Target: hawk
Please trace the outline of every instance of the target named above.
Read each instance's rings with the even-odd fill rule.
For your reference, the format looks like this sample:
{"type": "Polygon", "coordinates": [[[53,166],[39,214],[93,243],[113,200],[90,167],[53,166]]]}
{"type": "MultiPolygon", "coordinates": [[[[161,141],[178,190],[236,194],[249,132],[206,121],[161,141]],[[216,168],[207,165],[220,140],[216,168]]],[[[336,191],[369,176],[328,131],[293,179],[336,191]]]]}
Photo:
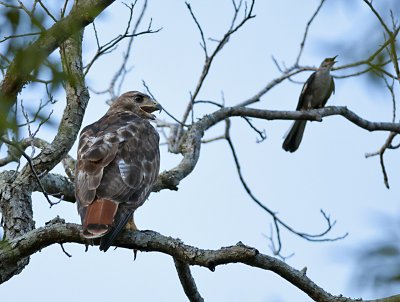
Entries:
{"type": "Polygon", "coordinates": [[[105,115],[96,122],[85,127],[81,132],[79,140],[75,178],[76,198],[83,229],[83,236],[87,238],[100,238],[100,250],[107,251],[115,238],[128,222],[132,218],[132,229],[137,230],[133,220],[133,212],[143,204],[148,197],[159,173],[160,156],[159,149],[159,135],[149,121],[155,118],[152,112],[161,110],[161,106],[145,94],[135,91],[131,91],[121,95],[117,100],[113,102],[105,115]]]}

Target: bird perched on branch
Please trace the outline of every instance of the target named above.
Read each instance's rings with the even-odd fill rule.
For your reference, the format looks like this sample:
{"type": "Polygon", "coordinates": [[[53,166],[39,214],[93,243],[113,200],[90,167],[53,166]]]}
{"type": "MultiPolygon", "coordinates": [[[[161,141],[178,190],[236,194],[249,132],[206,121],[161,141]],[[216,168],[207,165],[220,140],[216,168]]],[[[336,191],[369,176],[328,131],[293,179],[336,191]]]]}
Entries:
{"type": "Polygon", "coordinates": [[[115,238],[131,219],[131,229],[137,230],[133,220],[133,212],[143,204],[148,197],[159,173],[160,158],[159,147],[159,135],[149,121],[155,118],[152,113],[162,107],[148,96],[136,91],[132,91],[123,94],[113,102],[105,115],[98,121],[85,127],[80,134],[75,175],[76,198],[83,229],[83,236],[87,238],[100,238],[100,250],[106,251],[111,245],[115,238]]]}
{"type": "MultiPolygon", "coordinates": [[[[313,73],[311,75],[305,83],[302,89],[297,106],[296,111],[303,110],[316,109],[324,107],[332,93],[334,93],[335,89],[334,80],[330,73],[332,67],[336,62],[335,60],[337,56],[324,59],[319,68],[313,73]]],[[[298,149],[302,139],[307,120],[296,120],[284,140],[282,147],[285,151],[294,152],[298,149]]]]}

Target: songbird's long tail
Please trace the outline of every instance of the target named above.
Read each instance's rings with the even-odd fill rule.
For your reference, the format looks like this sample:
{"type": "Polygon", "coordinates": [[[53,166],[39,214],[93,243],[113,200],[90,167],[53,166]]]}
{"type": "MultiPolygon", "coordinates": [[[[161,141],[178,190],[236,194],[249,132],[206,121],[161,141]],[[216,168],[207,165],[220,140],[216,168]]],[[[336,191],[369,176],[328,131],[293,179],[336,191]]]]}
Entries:
{"type": "Polygon", "coordinates": [[[291,128],[284,141],[282,147],[285,151],[291,152],[295,152],[298,148],[302,140],[306,124],[307,121],[303,120],[296,120],[291,128]]]}

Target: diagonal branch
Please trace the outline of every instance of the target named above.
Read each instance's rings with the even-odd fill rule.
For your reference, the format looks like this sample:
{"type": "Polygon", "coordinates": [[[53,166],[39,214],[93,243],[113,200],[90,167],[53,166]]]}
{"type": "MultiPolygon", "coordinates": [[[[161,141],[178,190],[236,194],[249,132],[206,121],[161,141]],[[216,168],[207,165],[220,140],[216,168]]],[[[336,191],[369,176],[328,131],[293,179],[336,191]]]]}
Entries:
{"type": "Polygon", "coordinates": [[[299,52],[294,65],[297,66],[298,66],[305,44],[308,33],[308,31],[313,21],[318,14],[323,5],[325,1],[326,0],[321,0],[320,4],[319,5],[314,13],[310,19],[307,23],[306,28],[304,32],[303,38],[301,42],[299,52]]]}
{"type": "Polygon", "coordinates": [[[272,250],[274,254],[281,256],[282,247],[282,243],[280,231],[280,226],[281,226],[291,233],[304,239],[308,241],[317,242],[335,241],[340,240],[347,237],[348,233],[345,233],[344,235],[332,238],[327,238],[325,237],[333,228],[336,222],[337,221],[331,222],[329,215],[328,217],[321,209],[321,212],[327,224],[326,228],[321,232],[317,234],[311,234],[300,232],[296,230],[278,217],[277,213],[273,211],[261,202],[253,193],[245,180],[241,170],[239,160],[228,130],[225,137],[226,141],[227,141],[234,159],[235,164],[238,176],[243,187],[250,198],[260,207],[272,217],[274,225],[275,232],[277,239],[276,238],[277,248],[272,235],[270,238],[272,245],[272,250]]]}
{"type": "Polygon", "coordinates": [[[173,258],[180,282],[182,286],[189,301],[194,302],[203,302],[204,300],[201,296],[197,289],[197,287],[194,279],[191,273],[189,265],[184,262],[181,261],[176,258],[173,258]]]}
{"type": "MultiPolygon", "coordinates": [[[[201,35],[203,43],[202,46],[205,52],[205,60],[201,74],[199,80],[190,100],[182,119],[182,123],[185,123],[192,109],[193,103],[196,99],[201,89],[211,67],[212,63],[214,59],[217,55],[228,42],[232,34],[239,30],[246,22],[255,17],[252,13],[253,11],[255,0],[252,1],[250,8],[246,13],[245,17],[235,27],[232,22],[230,29],[226,32],[222,38],[218,43],[211,55],[207,55],[207,49],[204,38],[204,35],[200,25],[194,15],[192,11],[191,7],[187,2],[186,4],[196,24],[200,30],[201,35]]],[[[235,8],[234,20],[235,20],[238,12],[235,8]]]]}
{"type": "Polygon", "coordinates": [[[24,150],[20,148],[19,144],[15,142],[13,142],[4,137],[0,137],[0,140],[13,147],[18,150],[19,153],[25,158],[28,163],[31,172],[36,181],[38,186],[48,202],[51,208],[55,204],[59,203],[57,202],[55,203],[50,200],[48,192],[47,192],[43,186],[39,176],[36,171],[34,165],[33,167],[32,159],[24,150]]]}
{"type": "Polygon", "coordinates": [[[293,76],[306,70],[311,70],[308,68],[299,68],[297,69],[291,69],[284,71],[282,75],[276,78],[271,81],[263,88],[253,96],[248,99],[241,102],[236,105],[238,107],[247,106],[260,101],[260,98],[267,93],[273,88],[285,80],[288,79],[293,76]]]}

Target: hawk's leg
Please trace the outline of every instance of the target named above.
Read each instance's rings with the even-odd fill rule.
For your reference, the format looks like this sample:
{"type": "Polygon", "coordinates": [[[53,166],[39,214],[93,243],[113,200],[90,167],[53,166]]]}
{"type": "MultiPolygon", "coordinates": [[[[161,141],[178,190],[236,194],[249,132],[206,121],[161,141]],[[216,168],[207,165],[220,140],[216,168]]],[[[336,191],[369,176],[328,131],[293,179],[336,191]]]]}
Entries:
{"type": "Polygon", "coordinates": [[[134,217],[132,213],[132,216],[128,221],[125,227],[126,230],[133,232],[138,230],[138,229],[134,221],[134,217]]]}
{"type": "MultiPolygon", "coordinates": [[[[125,229],[132,232],[138,231],[138,229],[134,221],[134,217],[133,213],[131,218],[130,218],[125,226],[125,229]]],[[[134,260],[136,260],[138,250],[137,249],[133,249],[134,256],[134,260]]]]}

